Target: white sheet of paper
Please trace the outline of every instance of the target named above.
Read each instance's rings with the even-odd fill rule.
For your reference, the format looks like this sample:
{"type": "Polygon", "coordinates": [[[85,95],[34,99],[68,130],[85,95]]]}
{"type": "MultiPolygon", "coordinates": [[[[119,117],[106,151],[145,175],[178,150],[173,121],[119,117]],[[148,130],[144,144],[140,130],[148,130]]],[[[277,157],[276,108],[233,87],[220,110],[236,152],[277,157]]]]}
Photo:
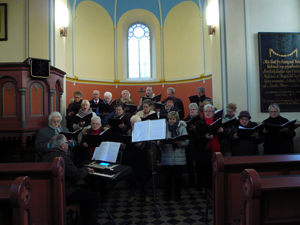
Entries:
{"type": "Polygon", "coordinates": [[[149,120],[145,121],[137,122],[134,124],[134,128],[132,136],[132,142],[137,142],[153,140],[159,140],[166,139],[166,120],[164,119],[160,119],[156,120],[149,120]]]}
{"type": "Polygon", "coordinates": [[[117,158],[121,143],[115,142],[102,142],[100,146],[96,148],[95,149],[92,159],[97,160],[108,162],[115,163],[117,158]]]}

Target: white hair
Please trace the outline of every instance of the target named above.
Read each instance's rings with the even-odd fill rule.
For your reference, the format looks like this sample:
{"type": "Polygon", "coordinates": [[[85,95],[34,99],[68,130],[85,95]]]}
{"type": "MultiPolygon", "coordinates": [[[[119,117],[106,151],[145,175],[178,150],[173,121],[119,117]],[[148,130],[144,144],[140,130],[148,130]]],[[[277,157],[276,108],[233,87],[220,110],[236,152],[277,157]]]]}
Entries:
{"type": "Polygon", "coordinates": [[[97,122],[101,123],[101,118],[98,116],[93,116],[91,119],[91,124],[93,120],[94,121],[99,121],[97,122]]]}
{"type": "Polygon", "coordinates": [[[60,113],[61,112],[54,111],[50,113],[48,119],[48,123],[50,124],[54,116],[55,117],[59,117],[60,119],[60,123],[62,121],[62,117],[60,113]]]}
{"type": "Polygon", "coordinates": [[[207,104],[206,106],[205,104],[203,111],[205,111],[209,106],[211,108],[213,112],[215,111],[215,107],[213,105],[209,104],[207,104]]]}
{"type": "Polygon", "coordinates": [[[105,92],[104,95],[104,97],[109,96],[111,99],[112,97],[112,93],[110,92],[105,92]]]}
{"type": "Polygon", "coordinates": [[[121,94],[123,95],[124,92],[127,91],[130,96],[130,92],[128,90],[123,90],[121,94]]]}

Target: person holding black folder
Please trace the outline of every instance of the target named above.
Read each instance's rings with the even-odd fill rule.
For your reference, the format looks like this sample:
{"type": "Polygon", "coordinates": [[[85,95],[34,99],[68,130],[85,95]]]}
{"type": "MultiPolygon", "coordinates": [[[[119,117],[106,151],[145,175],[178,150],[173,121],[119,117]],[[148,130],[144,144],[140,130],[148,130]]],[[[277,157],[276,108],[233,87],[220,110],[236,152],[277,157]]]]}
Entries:
{"type": "MultiPolygon", "coordinates": [[[[107,124],[109,116],[112,112],[104,112],[106,111],[99,113],[99,115],[101,119],[102,127],[105,127],[107,124]]],[[[104,95],[104,99],[101,103],[108,105],[112,103],[112,93],[110,92],[105,92],[104,95]]]]}
{"type": "Polygon", "coordinates": [[[187,126],[187,132],[188,132],[190,136],[189,141],[190,139],[189,144],[186,148],[186,158],[187,170],[188,174],[189,186],[192,187],[196,186],[199,190],[202,188],[203,184],[203,179],[201,179],[201,163],[200,158],[201,160],[201,155],[199,149],[200,144],[201,146],[201,139],[200,135],[196,132],[196,122],[200,120],[199,109],[197,103],[192,102],[189,106],[189,110],[190,114],[183,120],[187,122],[187,123],[191,123],[191,124],[187,126]],[[192,123],[192,119],[196,120],[192,123]],[[196,180],[195,177],[195,173],[196,175],[196,180]],[[194,164],[195,162],[195,166],[194,168],[194,164]]]}
{"type": "Polygon", "coordinates": [[[173,97],[170,96],[165,99],[166,100],[165,103],[164,107],[160,110],[159,117],[162,118],[167,118],[168,113],[172,111],[174,111],[178,112],[180,110],[174,105],[175,101],[173,97]]]}
{"type": "Polygon", "coordinates": [[[74,101],[70,103],[66,111],[66,117],[65,117],[67,121],[67,127],[69,130],[70,131],[74,131],[72,126],[73,124],[73,120],[75,116],[78,112],[81,107],[82,99],[82,92],[80,91],[75,91],[74,94],[74,101]]]}
{"type": "Polygon", "coordinates": [[[93,98],[90,102],[90,107],[93,109],[95,109],[96,115],[99,116],[101,115],[99,113],[98,110],[100,102],[104,101],[100,98],[100,91],[98,90],[94,90],[93,93],[93,98]]]}
{"type": "MultiPolygon", "coordinates": [[[[203,177],[205,187],[210,188],[212,187],[212,156],[214,152],[221,152],[223,149],[221,144],[221,140],[225,138],[226,138],[227,134],[224,131],[223,127],[220,127],[217,132],[216,134],[205,133],[201,135],[201,141],[202,145],[198,147],[201,153],[201,169],[203,177]]],[[[214,116],[215,108],[212,104],[208,104],[204,106],[204,117],[198,122],[201,123],[212,124],[214,121],[214,116]]]]}
{"type": "Polygon", "coordinates": [[[249,112],[247,111],[241,111],[238,117],[239,118],[233,126],[232,126],[227,138],[228,142],[233,146],[233,150],[232,155],[235,156],[257,155],[259,154],[258,149],[258,144],[262,143],[263,142],[263,138],[262,133],[258,131],[254,132],[248,136],[248,135],[243,137],[243,136],[239,137],[238,135],[238,131],[239,127],[244,128],[252,128],[257,126],[258,124],[250,121],[251,117],[249,112]]]}
{"type": "MultiPolygon", "coordinates": [[[[160,148],[162,152],[161,159],[161,163],[164,167],[165,171],[165,189],[166,187],[165,196],[165,200],[170,201],[172,197],[172,182],[174,177],[175,184],[174,189],[174,193],[175,201],[181,201],[182,177],[183,167],[186,163],[185,147],[189,144],[189,140],[187,138],[186,140],[174,142],[173,144],[166,144],[162,141],[158,141],[157,143],[160,148]]],[[[183,121],[179,120],[179,116],[178,112],[172,111],[168,113],[168,119],[167,138],[173,138],[177,136],[182,135],[188,134],[186,128],[187,124],[183,121]]]]}
{"type": "Polygon", "coordinates": [[[135,114],[139,116],[142,118],[142,117],[144,118],[152,114],[153,114],[157,113],[155,111],[151,109],[152,103],[150,99],[146,99],[142,102],[142,106],[143,110],[140,111],[135,114]]]}
{"type": "MultiPolygon", "coordinates": [[[[288,128],[284,128],[279,131],[275,131],[269,130],[265,128],[263,131],[264,141],[264,153],[265,155],[270,154],[283,154],[294,153],[293,144],[293,138],[294,138],[296,134],[294,130],[288,128]]],[[[269,118],[263,121],[266,124],[281,125],[285,123],[289,122],[289,120],[281,116],[280,115],[280,107],[275,102],[274,104],[270,104],[268,109],[269,113],[269,118]]]]}
{"type": "MultiPolygon", "coordinates": [[[[134,143],[130,142],[126,144],[122,143],[123,153],[123,159],[122,164],[130,166],[133,172],[133,174],[128,179],[130,190],[128,202],[131,203],[135,201],[136,199],[137,182],[141,183],[142,197],[146,203],[150,203],[149,186],[149,181],[148,174],[149,176],[148,166],[148,162],[149,158],[148,157],[147,150],[150,149],[150,142],[136,142],[134,143]]],[[[141,121],[141,118],[137,115],[135,115],[130,118],[131,128],[128,132],[127,135],[131,136],[134,128],[134,124],[141,121]]]]}

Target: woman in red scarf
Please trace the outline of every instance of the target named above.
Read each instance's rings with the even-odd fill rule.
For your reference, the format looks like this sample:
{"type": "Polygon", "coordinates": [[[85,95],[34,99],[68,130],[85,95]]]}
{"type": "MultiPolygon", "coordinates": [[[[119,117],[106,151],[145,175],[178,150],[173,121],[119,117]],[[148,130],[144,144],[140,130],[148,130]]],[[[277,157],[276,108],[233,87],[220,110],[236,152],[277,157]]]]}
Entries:
{"type": "MultiPolygon", "coordinates": [[[[227,136],[222,127],[220,127],[217,134],[210,134],[208,133],[204,135],[203,134],[201,139],[202,145],[199,146],[200,148],[202,158],[201,159],[201,164],[204,182],[205,187],[211,187],[212,185],[212,154],[215,152],[221,152],[221,150],[220,139],[224,139],[227,136]]],[[[208,104],[204,106],[204,115],[203,119],[200,120],[200,122],[208,124],[212,124],[214,121],[214,115],[215,109],[213,105],[209,104],[208,104]]]]}

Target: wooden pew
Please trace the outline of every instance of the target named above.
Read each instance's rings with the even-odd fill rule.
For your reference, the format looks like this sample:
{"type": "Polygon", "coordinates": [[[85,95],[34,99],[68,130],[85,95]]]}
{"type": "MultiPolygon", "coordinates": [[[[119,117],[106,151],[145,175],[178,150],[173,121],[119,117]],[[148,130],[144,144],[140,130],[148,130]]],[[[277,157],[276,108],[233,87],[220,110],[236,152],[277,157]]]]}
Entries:
{"type": "Polygon", "coordinates": [[[220,153],[218,152],[213,155],[212,164],[213,162],[213,193],[214,197],[213,216],[213,225],[220,225],[229,224],[231,219],[239,218],[242,213],[241,203],[242,195],[242,191],[240,187],[240,180],[241,174],[244,169],[251,168],[255,169],[260,176],[268,176],[285,175],[300,174],[300,154],[278,155],[251,156],[233,157],[225,157],[220,153]]]}
{"type": "Polygon", "coordinates": [[[53,163],[22,163],[0,164],[0,186],[11,185],[14,179],[20,176],[28,176],[32,179],[32,184],[35,188],[34,192],[32,196],[32,219],[33,223],[41,225],[48,224],[48,225],[53,224],[57,225],[66,224],[65,211],[65,166],[64,161],[62,157],[58,157],[54,159],[53,163]]]}
{"type": "Polygon", "coordinates": [[[31,216],[32,212],[31,206],[32,186],[32,182],[30,178],[26,176],[22,176],[24,177],[19,177],[14,180],[11,186],[0,186],[0,224],[5,225],[11,224],[15,225],[32,224],[31,216]]]}
{"type": "Polygon", "coordinates": [[[300,175],[282,176],[262,177],[253,169],[247,169],[242,172],[242,178],[241,182],[243,199],[241,207],[243,208],[243,213],[239,224],[248,225],[265,225],[269,224],[276,225],[292,225],[300,224],[300,175]]]}

